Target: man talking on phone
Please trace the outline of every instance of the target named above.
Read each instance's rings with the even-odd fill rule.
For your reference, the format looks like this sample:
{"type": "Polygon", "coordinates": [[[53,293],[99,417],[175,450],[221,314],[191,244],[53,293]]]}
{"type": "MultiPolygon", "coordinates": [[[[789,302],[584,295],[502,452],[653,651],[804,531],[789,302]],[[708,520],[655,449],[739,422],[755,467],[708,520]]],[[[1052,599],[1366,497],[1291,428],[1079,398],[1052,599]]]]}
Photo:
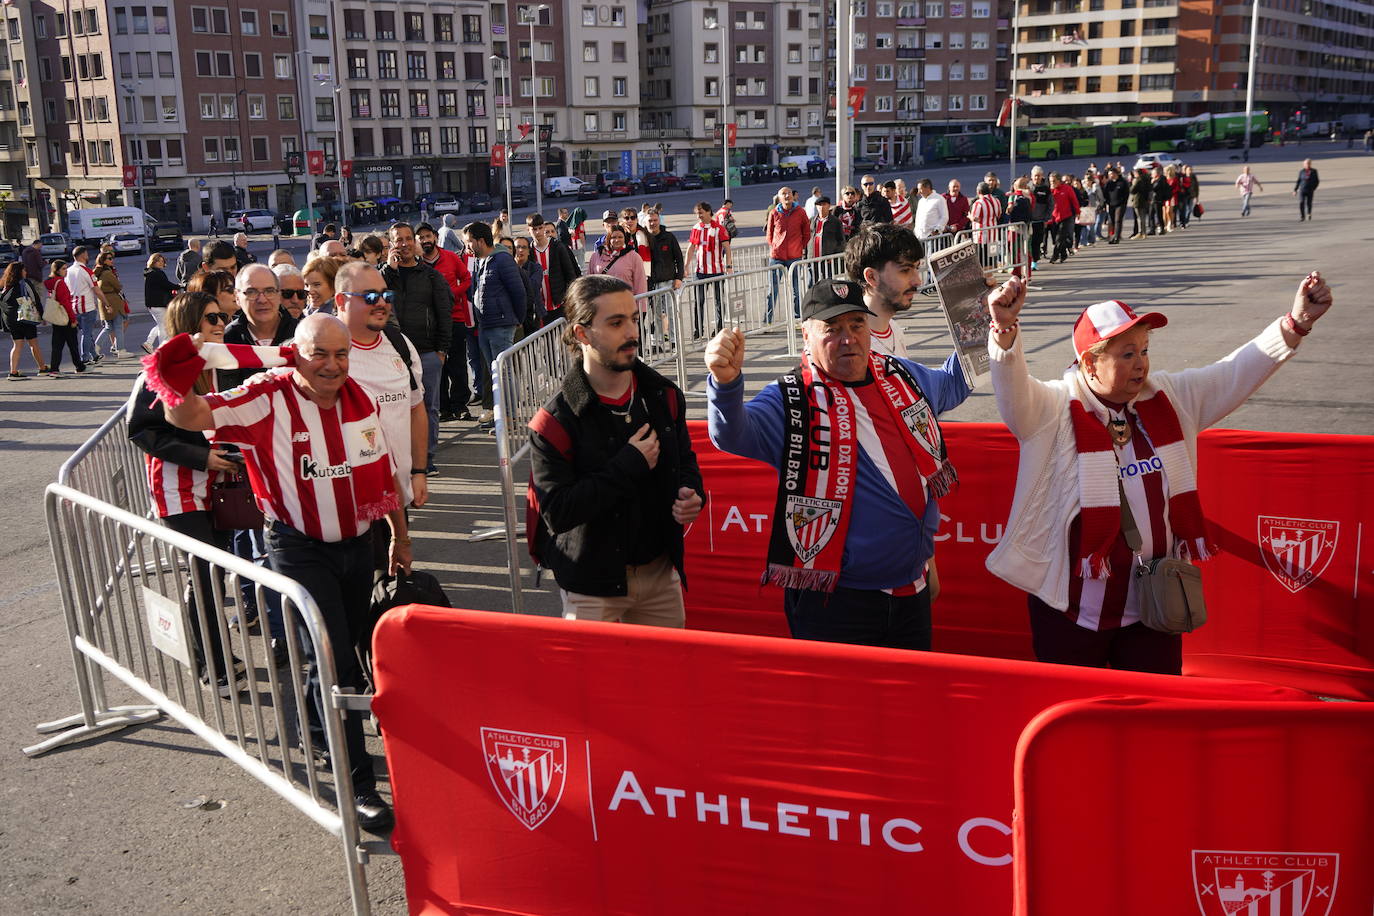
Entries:
{"type": "Polygon", "coordinates": [[[609,275],[587,275],[576,280],[567,288],[565,342],[576,356],[559,392],[530,421],[532,450],[530,492],[532,553],[539,564],[551,571],[560,588],[565,617],[676,627],[684,626],[684,530],[700,513],[706,495],[685,422],[686,404],[682,390],[639,360],[639,309],[628,284],[609,275]]]}

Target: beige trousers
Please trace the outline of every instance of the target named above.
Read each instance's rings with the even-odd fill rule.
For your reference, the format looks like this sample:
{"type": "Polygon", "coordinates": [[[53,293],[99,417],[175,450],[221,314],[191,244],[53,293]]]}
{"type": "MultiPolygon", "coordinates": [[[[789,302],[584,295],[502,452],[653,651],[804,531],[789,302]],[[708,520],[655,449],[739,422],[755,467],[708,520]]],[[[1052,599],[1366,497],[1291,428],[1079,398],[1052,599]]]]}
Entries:
{"type": "Polygon", "coordinates": [[[626,567],[628,593],[624,596],[592,596],[560,590],[564,619],[594,620],[682,628],[686,620],[679,575],[666,554],[644,565],[626,567]]]}

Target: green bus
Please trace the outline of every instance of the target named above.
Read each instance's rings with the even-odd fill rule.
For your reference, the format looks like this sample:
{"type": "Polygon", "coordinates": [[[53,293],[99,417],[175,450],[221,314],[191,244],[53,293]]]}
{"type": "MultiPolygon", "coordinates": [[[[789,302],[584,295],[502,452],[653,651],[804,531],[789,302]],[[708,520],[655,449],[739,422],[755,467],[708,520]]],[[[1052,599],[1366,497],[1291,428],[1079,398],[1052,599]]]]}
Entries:
{"type": "MultiPolygon", "coordinates": [[[[1205,113],[1191,119],[1186,132],[1184,149],[1208,149],[1216,147],[1239,147],[1244,146],[1246,113],[1242,111],[1225,113],[1205,113]]],[[[1265,110],[1251,111],[1251,146],[1260,146],[1268,136],[1270,125],[1269,111],[1265,110]]]]}
{"type": "Polygon", "coordinates": [[[1122,122],[1102,125],[1072,124],[1036,125],[1020,131],[1018,137],[1018,154],[1033,160],[1118,155],[1127,155],[1140,150],[1141,135],[1152,127],[1146,122],[1122,122]]]}
{"type": "Polygon", "coordinates": [[[992,159],[1004,157],[1008,150],[1008,143],[1005,138],[991,132],[966,132],[940,135],[934,138],[929,149],[928,158],[943,161],[964,161],[974,159],[992,159]]]}

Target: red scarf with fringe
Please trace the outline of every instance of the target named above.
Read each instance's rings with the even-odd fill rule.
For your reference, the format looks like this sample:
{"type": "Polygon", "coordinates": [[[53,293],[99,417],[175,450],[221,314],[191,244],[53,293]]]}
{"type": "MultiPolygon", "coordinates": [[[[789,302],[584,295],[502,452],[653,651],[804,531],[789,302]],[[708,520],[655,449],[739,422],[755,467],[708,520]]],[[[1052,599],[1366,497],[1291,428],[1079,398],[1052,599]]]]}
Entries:
{"type": "MultiPolygon", "coordinates": [[[[1122,529],[1118,465],[1111,436],[1104,423],[1076,399],[1070,400],[1070,411],[1078,457],[1078,479],[1081,527],[1079,556],[1075,558],[1081,578],[1106,579],[1110,574],[1109,553],[1122,529]]],[[[1196,475],[1174,406],[1162,390],[1156,390],[1150,397],[1138,399],[1132,406],[1162,464],[1168,488],[1167,511],[1174,538],[1171,555],[1196,562],[1210,559],[1218,549],[1209,537],[1196,488],[1196,475]]]]}
{"type": "MultiPolygon", "coordinates": [[[[401,507],[395,487],[394,472],[380,422],[365,422],[377,415],[374,402],[353,379],[347,378],[338,395],[340,421],[350,472],[353,501],[357,517],[369,522],[380,520],[401,507]]],[[[209,369],[265,369],[295,365],[295,348],[290,346],[255,346],[232,344],[203,343],[198,347],[190,334],[180,334],[165,343],[152,354],[143,358],[147,385],[169,408],[180,405],[202,371],[209,369]]]]}

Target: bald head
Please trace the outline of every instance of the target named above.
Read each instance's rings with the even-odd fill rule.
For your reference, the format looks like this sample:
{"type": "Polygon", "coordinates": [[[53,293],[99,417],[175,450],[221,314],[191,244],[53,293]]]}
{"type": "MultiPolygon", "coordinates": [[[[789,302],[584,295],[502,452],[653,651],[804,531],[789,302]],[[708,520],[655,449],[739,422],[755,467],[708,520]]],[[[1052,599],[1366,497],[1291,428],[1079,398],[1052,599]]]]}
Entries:
{"type": "Polygon", "coordinates": [[[335,289],[337,293],[386,289],[386,285],[379,271],[374,267],[362,261],[348,263],[339,268],[335,278],[335,289]]]}
{"type": "Polygon", "coordinates": [[[342,261],[347,259],[347,250],[343,243],[335,238],[327,241],[320,246],[320,255],[342,261]]]}
{"type": "Polygon", "coordinates": [[[243,266],[235,278],[235,290],[240,291],[250,288],[276,287],[276,276],[268,266],[256,263],[243,266]]]}
{"type": "Polygon", "coordinates": [[[302,319],[297,327],[294,342],[296,348],[295,375],[297,383],[315,403],[327,408],[332,407],[340,391],[347,382],[351,341],[347,326],[335,316],[319,313],[314,313],[302,319]]]}
{"type": "Polygon", "coordinates": [[[341,346],[347,350],[349,343],[349,335],[346,325],[337,317],[323,313],[314,313],[303,318],[297,326],[293,342],[299,353],[298,363],[301,355],[308,358],[312,348],[336,349],[341,346]]]}

